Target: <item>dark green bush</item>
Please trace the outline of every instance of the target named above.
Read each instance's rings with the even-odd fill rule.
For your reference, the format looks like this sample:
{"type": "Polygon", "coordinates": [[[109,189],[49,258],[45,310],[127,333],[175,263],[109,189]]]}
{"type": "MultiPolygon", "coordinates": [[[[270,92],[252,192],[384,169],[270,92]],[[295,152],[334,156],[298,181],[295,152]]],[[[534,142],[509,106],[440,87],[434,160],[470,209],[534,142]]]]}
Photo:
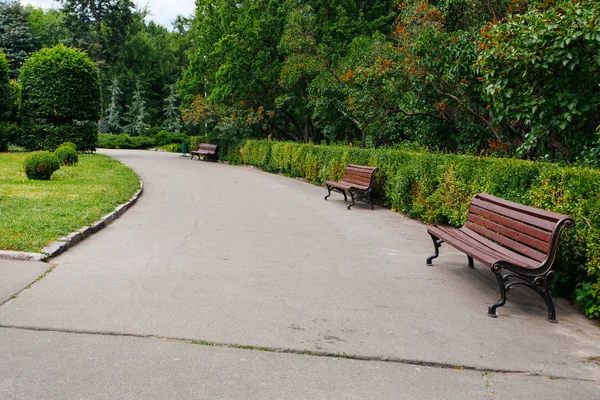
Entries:
{"type": "Polygon", "coordinates": [[[56,149],[60,143],[67,141],[75,143],[80,151],[92,151],[96,148],[98,131],[97,122],[100,117],[100,108],[101,104],[99,74],[98,69],[86,53],[63,45],[59,45],[51,48],[44,48],[32,55],[22,66],[20,76],[22,87],[22,98],[23,138],[22,145],[30,149],[56,149]]]}
{"type": "Polygon", "coordinates": [[[56,156],[59,161],[61,165],[73,165],[78,163],[78,154],[76,150],[72,147],[63,145],[54,151],[54,155],[56,156]]]}
{"type": "Polygon", "coordinates": [[[113,134],[100,134],[98,137],[98,146],[102,148],[117,149],[147,149],[155,146],[156,142],[153,138],[145,136],[135,136],[133,137],[127,134],[121,134],[117,135],[113,134]]]}
{"type": "Polygon", "coordinates": [[[60,168],[59,161],[55,155],[47,151],[36,151],[27,156],[24,161],[24,169],[28,179],[35,180],[49,180],[54,172],[60,168]]]}
{"type": "Polygon", "coordinates": [[[96,121],[77,122],[73,124],[61,124],[49,122],[42,120],[30,120],[24,120],[20,144],[26,148],[39,150],[44,149],[53,150],[57,148],[66,141],[74,143],[79,151],[86,152],[95,151],[98,140],[98,129],[96,121]]]}
{"type": "Polygon", "coordinates": [[[3,126],[7,121],[10,116],[11,106],[11,92],[9,83],[8,66],[8,62],[4,53],[0,51],[0,152],[7,152],[9,139],[8,130],[3,126]]]}
{"type": "Polygon", "coordinates": [[[470,199],[477,193],[484,192],[524,204],[569,215],[575,220],[575,228],[567,230],[563,233],[555,266],[555,276],[551,283],[554,294],[574,298],[590,318],[600,318],[600,189],[600,170],[579,167],[562,167],[555,164],[500,158],[466,156],[418,151],[375,149],[361,149],[344,146],[320,146],[283,142],[257,141],[249,140],[236,147],[240,162],[256,166],[264,170],[300,178],[322,185],[327,179],[340,180],[347,163],[377,166],[375,198],[378,203],[428,223],[444,223],[459,227],[464,223],[470,199]]]}

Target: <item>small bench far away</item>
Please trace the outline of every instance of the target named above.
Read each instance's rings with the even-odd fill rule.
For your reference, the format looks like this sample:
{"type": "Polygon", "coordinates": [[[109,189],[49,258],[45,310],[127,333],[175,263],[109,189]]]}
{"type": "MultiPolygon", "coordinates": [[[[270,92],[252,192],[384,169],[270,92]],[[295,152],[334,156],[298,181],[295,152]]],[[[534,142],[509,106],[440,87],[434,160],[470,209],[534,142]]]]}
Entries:
{"type": "Polygon", "coordinates": [[[207,161],[210,159],[216,161],[217,159],[217,152],[216,154],[217,145],[210,144],[206,143],[201,143],[199,146],[198,150],[192,151],[191,152],[191,158],[192,160],[194,156],[197,156],[199,161],[200,160],[200,156],[204,156],[205,160],[207,161]]]}
{"type": "Polygon", "coordinates": [[[349,211],[355,203],[355,195],[359,195],[369,200],[372,210],[374,207],[372,198],[373,180],[374,174],[378,167],[363,166],[350,164],[346,167],[342,181],[326,181],[326,186],[328,190],[328,195],[324,197],[326,201],[330,196],[333,189],[340,191],[344,196],[344,200],[347,201],[346,191],[350,194],[352,201],[348,207],[349,211]]]}

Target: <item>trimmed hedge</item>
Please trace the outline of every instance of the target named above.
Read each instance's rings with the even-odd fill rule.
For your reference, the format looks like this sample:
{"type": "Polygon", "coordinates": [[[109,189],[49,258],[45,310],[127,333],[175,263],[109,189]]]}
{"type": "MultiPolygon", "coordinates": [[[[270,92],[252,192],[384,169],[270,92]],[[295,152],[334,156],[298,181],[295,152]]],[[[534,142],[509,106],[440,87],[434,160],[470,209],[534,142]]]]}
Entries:
{"type": "Polygon", "coordinates": [[[464,223],[470,199],[477,193],[484,192],[524,204],[569,215],[575,220],[575,228],[563,231],[555,267],[555,275],[551,283],[554,295],[566,296],[582,307],[588,318],[600,318],[600,170],[580,167],[562,167],[555,164],[502,158],[482,157],[388,149],[362,149],[340,146],[323,146],[285,142],[257,141],[250,140],[239,143],[235,148],[239,156],[228,161],[253,165],[266,171],[303,178],[314,184],[323,184],[325,180],[340,180],[348,163],[377,166],[375,198],[377,203],[427,223],[442,223],[460,227],[464,223]]]}
{"type": "Polygon", "coordinates": [[[153,138],[145,136],[131,136],[128,134],[98,134],[98,147],[112,149],[147,149],[155,146],[156,142],[153,138]]]}
{"type": "Polygon", "coordinates": [[[92,60],[82,51],[61,45],[50,48],[44,48],[33,54],[25,62],[19,72],[22,86],[22,97],[21,101],[23,122],[23,130],[22,145],[31,150],[54,150],[64,141],[74,142],[80,151],[95,151],[98,132],[97,122],[100,117],[101,95],[98,69],[92,60]]]}

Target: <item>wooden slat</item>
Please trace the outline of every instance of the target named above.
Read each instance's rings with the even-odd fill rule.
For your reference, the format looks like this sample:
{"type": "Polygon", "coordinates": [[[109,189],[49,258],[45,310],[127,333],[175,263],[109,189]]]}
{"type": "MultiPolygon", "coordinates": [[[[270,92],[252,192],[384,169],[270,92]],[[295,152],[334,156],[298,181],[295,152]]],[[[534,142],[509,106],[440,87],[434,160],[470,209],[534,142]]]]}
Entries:
{"type": "Polygon", "coordinates": [[[518,242],[526,245],[547,254],[550,248],[550,244],[527,235],[523,233],[509,228],[505,226],[483,218],[474,214],[469,213],[466,220],[508,237],[518,242]]]}
{"type": "Polygon", "coordinates": [[[465,225],[465,227],[481,235],[486,238],[501,244],[516,252],[535,260],[542,262],[547,256],[547,255],[513,240],[505,236],[501,235],[486,228],[468,221],[465,225]]]}
{"type": "Polygon", "coordinates": [[[498,261],[504,261],[523,268],[533,269],[537,267],[539,263],[535,261],[508,250],[484,238],[476,233],[464,228],[457,229],[446,227],[437,227],[437,230],[432,230],[433,234],[439,237],[448,244],[471,256],[486,265],[491,266],[498,261]]]}
{"type": "Polygon", "coordinates": [[[571,218],[563,214],[558,213],[545,210],[524,205],[507,200],[491,195],[484,193],[480,193],[475,197],[482,199],[486,201],[495,203],[514,210],[526,213],[540,217],[546,219],[550,221],[558,222],[559,220],[570,219],[571,218]]]}
{"type": "Polygon", "coordinates": [[[556,222],[552,222],[532,215],[522,213],[493,203],[487,202],[478,198],[474,198],[471,204],[476,206],[515,220],[524,222],[531,225],[551,231],[555,230],[556,222]]]}
{"type": "Polygon", "coordinates": [[[469,209],[469,213],[480,216],[497,223],[526,234],[545,242],[550,243],[552,237],[551,232],[534,227],[500,215],[473,205],[469,209]]]}

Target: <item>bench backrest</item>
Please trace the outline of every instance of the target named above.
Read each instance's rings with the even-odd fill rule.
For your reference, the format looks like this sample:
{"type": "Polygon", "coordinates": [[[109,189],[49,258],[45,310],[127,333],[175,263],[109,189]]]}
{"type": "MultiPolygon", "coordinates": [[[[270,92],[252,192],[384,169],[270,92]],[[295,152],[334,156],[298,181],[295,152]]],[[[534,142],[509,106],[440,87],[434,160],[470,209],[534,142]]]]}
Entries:
{"type": "Polygon", "coordinates": [[[350,164],[345,169],[343,181],[360,186],[370,187],[372,183],[374,173],[377,169],[377,167],[373,167],[356,165],[350,164]]]}
{"type": "Polygon", "coordinates": [[[538,268],[546,266],[549,268],[553,262],[556,254],[560,232],[564,226],[569,226],[573,224],[573,220],[568,216],[523,205],[502,199],[488,194],[480,193],[473,198],[469,210],[465,227],[485,237],[500,246],[511,250],[528,259],[532,265],[538,265],[538,268]]]}
{"type": "Polygon", "coordinates": [[[199,146],[199,150],[203,150],[207,151],[216,152],[217,145],[210,144],[206,143],[201,143],[199,146]]]}

